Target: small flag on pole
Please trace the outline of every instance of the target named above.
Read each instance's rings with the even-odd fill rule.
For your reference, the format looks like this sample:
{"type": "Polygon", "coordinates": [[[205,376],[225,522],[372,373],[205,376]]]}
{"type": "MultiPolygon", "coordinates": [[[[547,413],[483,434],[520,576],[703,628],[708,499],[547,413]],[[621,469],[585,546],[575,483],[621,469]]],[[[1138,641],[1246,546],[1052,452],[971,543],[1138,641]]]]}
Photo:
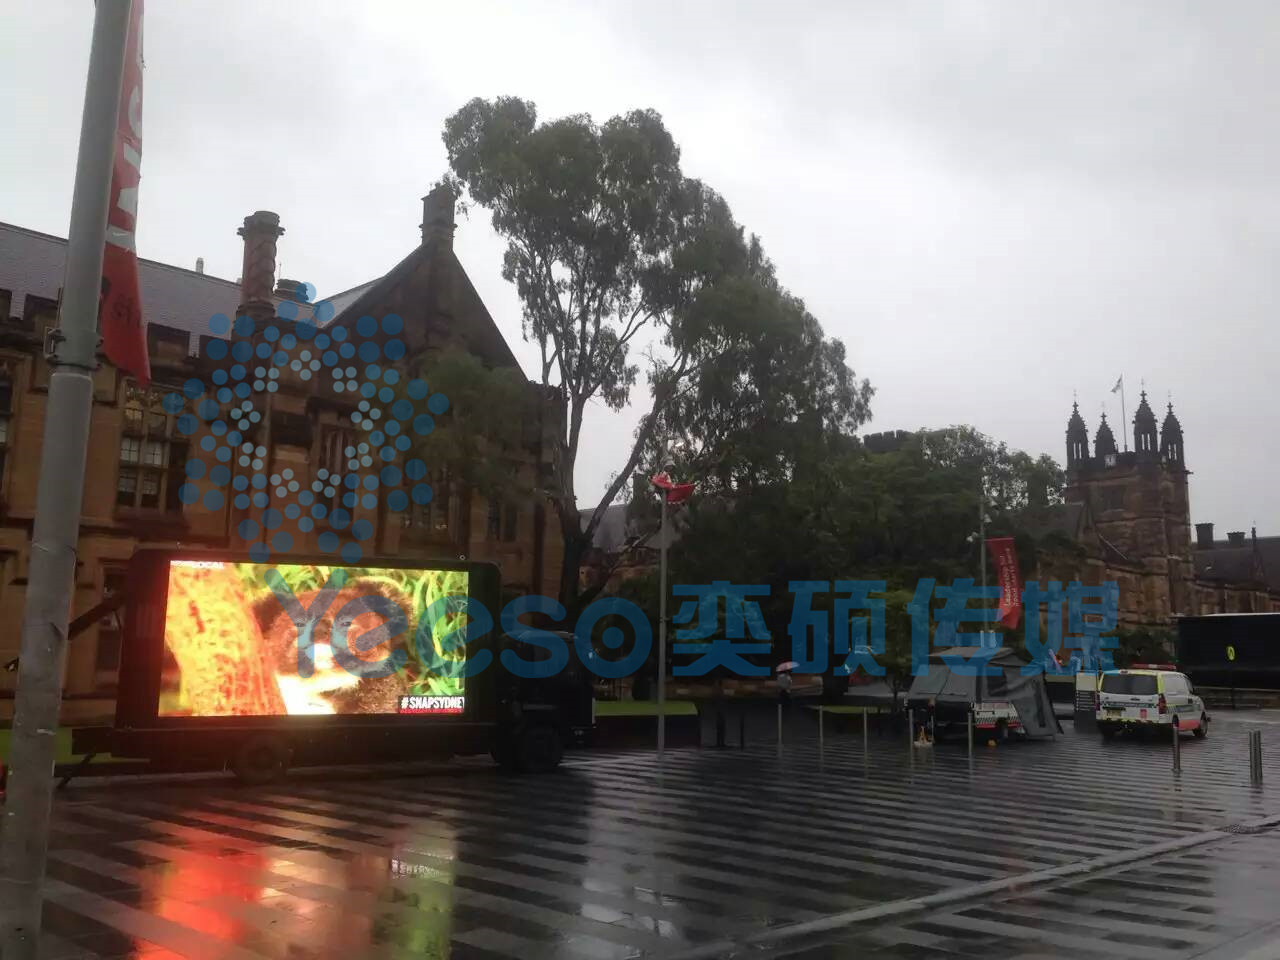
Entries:
{"type": "Polygon", "coordinates": [[[674,483],[664,471],[650,478],[653,485],[665,491],[667,503],[679,503],[689,498],[693,494],[695,483],[674,483]]]}
{"type": "Polygon", "coordinates": [[[1123,384],[1123,379],[1122,374],[1117,380],[1110,392],[1116,393],[1122,390],[1123,384]]]}

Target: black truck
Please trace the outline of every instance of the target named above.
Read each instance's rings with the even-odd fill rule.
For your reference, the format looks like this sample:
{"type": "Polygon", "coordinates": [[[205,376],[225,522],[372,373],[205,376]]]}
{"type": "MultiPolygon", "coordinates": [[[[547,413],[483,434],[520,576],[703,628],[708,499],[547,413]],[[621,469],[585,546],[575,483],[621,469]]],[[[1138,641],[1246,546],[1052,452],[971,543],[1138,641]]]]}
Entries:
{"type": "MultiPolygon", "coordinates": [[[[290,766],[413,760],[488,753],[502,766],[525,772],[544,772],[558,767],[566,746],[589,744],[595,721],[591,672],[577,655],[558,673],[545,669],[548,652],[535,633],[499,629],[500,578],[496,565],[442,560],[366,559],[355,566],[318,555],[263,562],[243,553],[144,549],[133,555],[127,590],[77,619],[72,627],[89,626],[108,613],[122,614],[123,634],[115,722],[72,730],[74,752],[150,759],[159,769],[229,769],[245,782],[266,782],[282,777],[290,766]]],[[[558,633],[573,654],[573,636],[558,633]]]]}

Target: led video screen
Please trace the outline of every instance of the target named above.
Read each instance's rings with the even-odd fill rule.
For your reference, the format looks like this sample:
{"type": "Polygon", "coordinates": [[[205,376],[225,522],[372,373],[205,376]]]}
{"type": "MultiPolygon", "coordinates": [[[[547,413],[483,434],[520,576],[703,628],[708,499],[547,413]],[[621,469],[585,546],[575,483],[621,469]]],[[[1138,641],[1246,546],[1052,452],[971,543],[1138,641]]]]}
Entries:
{"type": "Polygon", "coordinates": [[[468,574],[465,570],[386,568],[184,560],[170,560],[158,715],[165,717],[461,714],[465,706],[464,682],[459,669],[466,654],[468,574]]]}

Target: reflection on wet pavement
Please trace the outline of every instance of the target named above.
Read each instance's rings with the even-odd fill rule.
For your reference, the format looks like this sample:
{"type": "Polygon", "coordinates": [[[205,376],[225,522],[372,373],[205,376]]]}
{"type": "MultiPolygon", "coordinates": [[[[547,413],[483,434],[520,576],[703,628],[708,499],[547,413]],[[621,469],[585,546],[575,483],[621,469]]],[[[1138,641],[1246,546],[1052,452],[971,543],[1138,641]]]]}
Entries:
{"type": "MultiPolygon", "coordinates": [[[[963,746],[910,751],[904,739],[874,739],[864,760],[860,734],[828,734],[820,756],[811,725],[798,713],[788,728],[783,755],[763,740],[753,750],[670,750],[661,776],[652,752],[577,755],[557,776],[517,779],[471,763],[416,776],[296,777],[282,786],[248,789],[219,781],[77,785],[59,797],[49,871],[44,960],[95,960],[118,957],[266,960],[326,958],[656,958],[780,925],[1087,859],[1276,812],[1280,763],[1270,763],[1266,787],[1250,788],[1243,725],[1218,722],[1210,739],[1183,744],[1181,776],[1173,776],[1167,744],[1108,742],[1069,732],[1056,742],[979,749],[970,768],[963,746]]],[[[794,944],[803,957],[874,957],[1182,956],[1220,944],[1273,919],[1280,883],[1270,868],[1280,853],[1280,836],[1245,836],[1048,890],[1025,890],[835,937],[825,944],[794,944]]]]}

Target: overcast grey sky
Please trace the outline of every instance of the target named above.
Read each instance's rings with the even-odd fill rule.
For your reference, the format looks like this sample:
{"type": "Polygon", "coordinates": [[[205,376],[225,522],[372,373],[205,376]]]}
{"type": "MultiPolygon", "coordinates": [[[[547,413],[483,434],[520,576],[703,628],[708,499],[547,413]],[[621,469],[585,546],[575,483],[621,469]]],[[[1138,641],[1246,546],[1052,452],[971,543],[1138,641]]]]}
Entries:
{"type": "MultiPolygon", "coordinates": [[[[1280,3],[1254,2],[1063,0],[785,3],[390,3],[148,0],[142,188],[138,238],[140,255],[237,278],[242,246],[234,231],[245,214],[264,207],[282,215],[282,272],[330,294],[384,273],[417,243],[421,194],[443,171],[442,120],[470,97],[514,94],[536,102],[543,117],[587,111],[600,120],[631,107],[655,107],[683,148],[684,170],[721,190],[745,226],[761,235],[782,279],[847,346],[852,366],[876,386],[872,431],[967,422],[1015,447],[1064,459],[1064,430],[1075,389],[1092,435],[1104,400],[1115,424],[1120,414],[1109,387],[1124,373],[1131,419],[1142,377],[1160,417],[1170,390],[1186,436],[1194,521],[1280,534],[1274,404],[1280,264],[1280,3]]],[[[59,235],[66,232],[92,12],[91,0],[5,0],[0,45],[0,219],[59,235]]],[[[480,210],[458,228],[457,251],[493,314],[520,354],[518,299],[499,274],[502,246],[480,210]]],[[[621,464],[634,416],[593,411],[579,479],[585,502],[621,464]]]]}

